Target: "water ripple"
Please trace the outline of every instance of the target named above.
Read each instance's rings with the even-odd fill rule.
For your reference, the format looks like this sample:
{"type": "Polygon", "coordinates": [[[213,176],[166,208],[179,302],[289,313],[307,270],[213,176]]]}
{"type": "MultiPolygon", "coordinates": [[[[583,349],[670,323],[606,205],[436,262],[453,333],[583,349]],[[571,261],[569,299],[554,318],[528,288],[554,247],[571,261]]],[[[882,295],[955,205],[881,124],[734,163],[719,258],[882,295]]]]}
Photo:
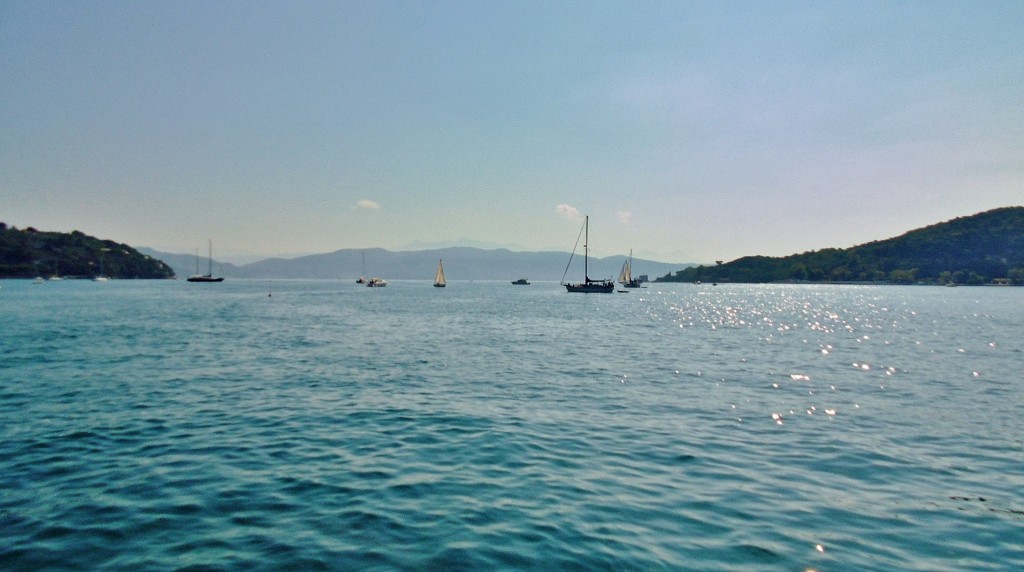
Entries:
{"type": "Polygon", "coordinates": [[[1024,310],[1017,289],[655,285],[635,296],[575,297],[543,284],[510,292],[502,284],[452,284],[443,294],[421,283],[394,283],[383,293],[329,281],[281,283],[269,299],[262,284],[237,281],[214,291],[174,282],[63,283],[52,287],[4,286],[0,320],[9,325],[0,344],[0,568],[82,570],[407,570],[556,569],[562,570],[739,569],[1024,569],[1019,541],[1024,512],[1017,493],[1024,488],[1019,427],[1024,310]]]}

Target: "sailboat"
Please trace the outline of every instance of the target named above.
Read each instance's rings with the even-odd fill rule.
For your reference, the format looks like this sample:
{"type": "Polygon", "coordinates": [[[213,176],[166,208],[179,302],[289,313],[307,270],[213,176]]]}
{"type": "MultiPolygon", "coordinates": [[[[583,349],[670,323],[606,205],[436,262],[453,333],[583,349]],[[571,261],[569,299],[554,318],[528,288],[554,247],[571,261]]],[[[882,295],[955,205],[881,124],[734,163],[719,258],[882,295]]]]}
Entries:
{"type": "Polygon", "coordinates": [[[362,254],[362,271],[360,277],[356,281],[357,284],[366,284],[367,282],[366,274],[365,269],[365,251],[362,254]]]}
{"type": "Polygon", "coordinates": [[[357,282],[358,283],[365,284],[365,286],[374,288],[387,286],[387,281],[379,277],[365,278],[365,252],[363,256],[364,265],[363,272],[364,273],[357,282]]]}
{"type": "Polygon", "coordinates": [[[442,261],[440,259],[436,272],[434,282],[434,287],[446,287],[446,282],[443,269],[442,261]]]}
{"type": "Polygon", "coordinates": [[[632,260],[632,251],[630,251],[629,258],[624,263],[619,275],[618,280],[620,284],[627,288],[640,288],[642,283],[639,279],[634,279],[631,272],[632,260]]]}
{"type": "Polygon", "coordinates": [[[214,277],[212,274],[212,240],[210,240],[208,248],[209,250],[209,254],[208,258],[209,270],[207,274],[203,275],[199,274],[199,269],[198,267],[199,263],[198,248],[196,255],[196,273],[187,279],[188,282],[221,282],[225,279],[222,277],[214,277]]]}
{"type": "MultiPolygon", "coordinates": [[[[104,268],[104,263],[102,254],[101,253],[99,258],[100,268],[99,273],[91,279],[96,282],[107,282],[109,278],[105,275],[104,268]]],[[[102,250],[107,250],[106,248],[102,250]]]]}
{"type": "MultiPolygon", "coordinates": [[[[566,288],[568,292],[591,293],[609,293],[614,292],[614,283],[611,279],[591,280],[588,275],[589,267],[588,269],[589,216],[586,216],[584,224],[584,253],[585,259],[584,270],[584,281],[581,283],[568,283],[564,282],[564,274],[562,283],[566,288]]],[[[568,263],[571,264],[572,258],[575,252],[575,247],[568,263]]],[[[566,271],[568,271],[568,264],[566,271]]]]}

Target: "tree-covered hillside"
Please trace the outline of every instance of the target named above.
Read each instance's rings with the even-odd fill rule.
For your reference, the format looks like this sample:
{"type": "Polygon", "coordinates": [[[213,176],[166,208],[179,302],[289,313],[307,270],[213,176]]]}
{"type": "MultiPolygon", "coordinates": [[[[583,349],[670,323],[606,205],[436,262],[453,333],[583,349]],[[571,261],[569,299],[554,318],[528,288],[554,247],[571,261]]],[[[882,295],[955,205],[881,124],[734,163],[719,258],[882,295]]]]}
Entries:
{"type": "Polygon", "coordinates": [[[824,282],[866,282],[960,284],[988,284],[996,281],[1024,285],[1024,207],[1007,207],[956,219],[909,232],[898,237],[869,243],[846,249],[827,249],[782,257],[749,256],[727,263],[689,268],[658,278],[663,282],[728,282],[757,283],[795,281],[824,282]]]}
{"type": "Polygon", "coordinates": [[[173,278],[174,274],[170,267],[159,260],[141,254],[132,247],[112,241],[98,239],[77,231],[66,233],[39,231],[33,228],[19,229],[0,223],[0,278],[27,278],[56,276],[80,278],[90,278],[101,275],[113,278],[141,278],[156,279],[173,278]]]}

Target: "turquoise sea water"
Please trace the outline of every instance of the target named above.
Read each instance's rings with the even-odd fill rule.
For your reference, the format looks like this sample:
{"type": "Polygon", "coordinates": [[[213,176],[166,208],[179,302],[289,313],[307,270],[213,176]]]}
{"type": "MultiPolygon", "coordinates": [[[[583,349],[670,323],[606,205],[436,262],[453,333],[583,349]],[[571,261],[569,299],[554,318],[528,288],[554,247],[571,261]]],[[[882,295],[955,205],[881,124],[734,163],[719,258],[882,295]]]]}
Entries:
{"type": "Polygon", "coordinates": [[[0,282],[0,570],[1007,570],[1024,568],[1024,289],[838,286],[653,285],[627,294],[568,294],[555,283],[453,282],[443,290],[424,282],[394,282],[381,290],[335,281],[228,281],[222,284],[128,281],[0,282]]]}

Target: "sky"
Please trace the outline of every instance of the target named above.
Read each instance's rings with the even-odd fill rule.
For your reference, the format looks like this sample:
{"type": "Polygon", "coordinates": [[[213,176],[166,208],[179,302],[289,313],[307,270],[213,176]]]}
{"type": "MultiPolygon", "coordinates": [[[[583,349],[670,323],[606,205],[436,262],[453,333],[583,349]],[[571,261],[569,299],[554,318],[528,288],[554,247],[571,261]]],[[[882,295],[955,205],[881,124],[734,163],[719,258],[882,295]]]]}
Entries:
{"type": "Polygon", "coordinates": [[[300,1],[220,0],[71,2],[4,0],[0,10],[0,221],[23,228],[86,234],[168,252],[192,253],[212,239],[218,258],[284,256],[376,247],[399,250],[460,243],[528,250],[573,250],[584,216],[589,216],[591,255],[627,254],[667,262],[708,262],[752,255],[781,256],[893,237],[916,228],[1024,201],[1024,1],[542,1],[470,0],[300,1]]]}

